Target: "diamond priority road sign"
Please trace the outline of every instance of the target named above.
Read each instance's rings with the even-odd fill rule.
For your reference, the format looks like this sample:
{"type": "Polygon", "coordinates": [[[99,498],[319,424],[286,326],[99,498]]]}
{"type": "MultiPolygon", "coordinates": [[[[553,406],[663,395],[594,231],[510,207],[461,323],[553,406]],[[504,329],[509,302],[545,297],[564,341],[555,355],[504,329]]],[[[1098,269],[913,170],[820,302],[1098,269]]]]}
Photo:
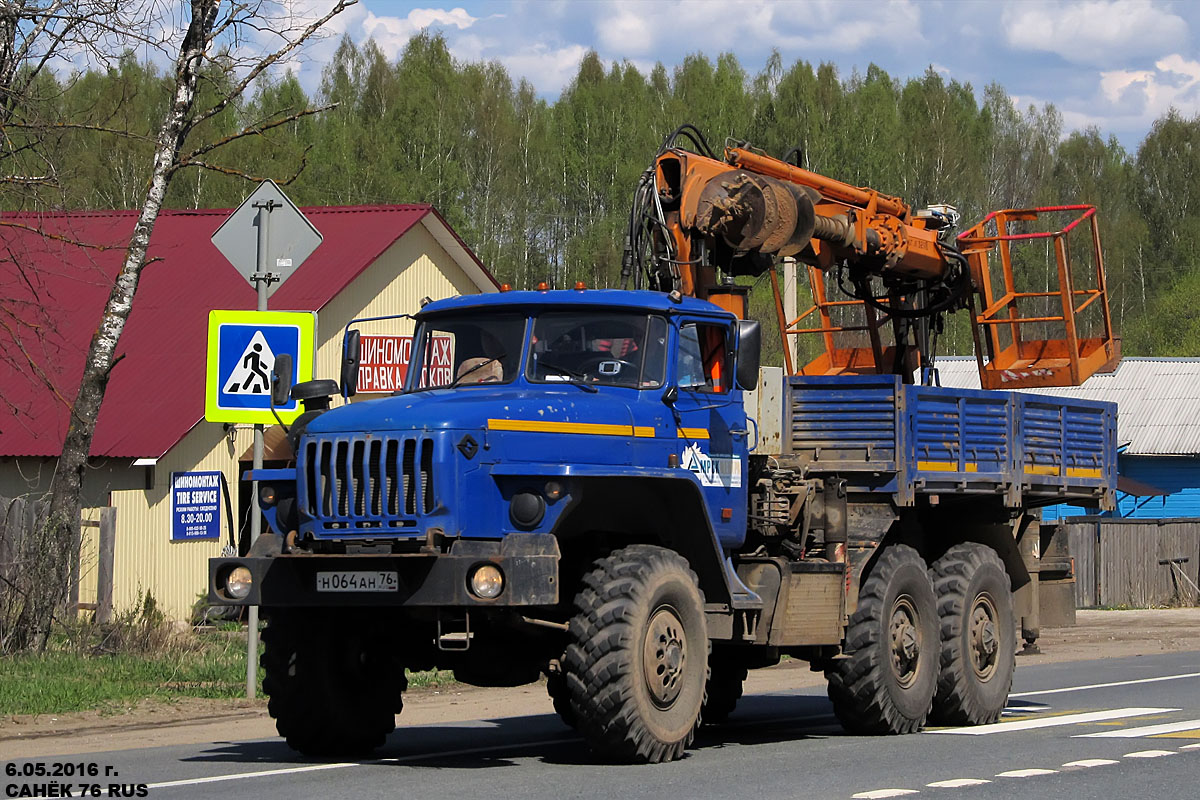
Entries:
{"type": "MultiPolygon", "coordinates": [[[[276,422],[270,406],[271,372],[277,357],[285,352],[293,357],[292,384],[312,379],[315,335],[315,315],[310,312],[272,312],[216,310],[210,312],[209,321],[205,400],[205,419],[210,422],[272,424],[276,422]]],[[[287,404],[275,408],[284,423],[293,421],[301,412],[298,402],[289,398],[287,404]]]]}
{"type": "Polygon", "coordinates": [[[263,270],[268,274],[267,295],[271,295],[323,241],[322,235],[272,180],[266,180],[223,222],[212,237],[212,242],[225,257],[253,286],[256,282],[254,275],[259,272],[260,256],[263,270]],[[259,223],[266,219],[265,236],[260,237],[259,223]],[[260,245],[265,247],[265,253],[259,254],[260,245]]]}

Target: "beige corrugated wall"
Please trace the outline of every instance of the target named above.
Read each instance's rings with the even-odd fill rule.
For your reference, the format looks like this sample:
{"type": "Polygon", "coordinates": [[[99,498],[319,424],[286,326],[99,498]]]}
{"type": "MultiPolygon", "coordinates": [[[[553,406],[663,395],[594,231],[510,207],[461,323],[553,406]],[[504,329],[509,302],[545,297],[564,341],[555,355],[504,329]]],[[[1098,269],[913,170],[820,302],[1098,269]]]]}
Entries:
{"type": "MultiPolygon", "coordinates": [[[[219,423],[199,422],[155,467],[154,490],[113,491],[110,501],[117,509],[114,575],[114,607],[118,611],[133,608],[144,591],[149,591],[169,618],[186,619],[197,596],[206,591],[207,559],[218,555],[228,538],[223,509],[220,541],[170,542],[170,476],[173,471],[223,470],[229,484],[233,509],[238,510],[238,458],[252,445],[252,427],[237,425],[232,444],[219,423]]],[[[319,312],[316,375],[336,379],[339,373],[342,330],[352,318],[416,312],[422,297],[439,298],[480,292],[478,288],[439,245],[426,228],[419,224],[407,233],[319,312]]],[[[82,577],[81,600],[95,602],[94,555],[81,566],[82,577]]],[[[411,333],[407,319],[392,323],[363,326],[364,333],[411,333]]]]}

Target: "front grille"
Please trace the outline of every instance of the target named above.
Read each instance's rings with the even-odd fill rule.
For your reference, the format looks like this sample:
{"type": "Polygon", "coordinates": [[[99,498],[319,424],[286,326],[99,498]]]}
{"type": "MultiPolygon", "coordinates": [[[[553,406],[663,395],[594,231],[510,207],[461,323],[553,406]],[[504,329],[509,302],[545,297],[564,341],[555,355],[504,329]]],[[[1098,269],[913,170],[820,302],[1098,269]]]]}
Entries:
{"type": "Polygon", "coordinates": [[[402,524],[403,519],[431,512],[435,503],[433,466],[434,460],[434,440],[428,437],[375,437],[350,436],[309,440],[303,447],[299,466],[304,476],[302,506],[311,518],[331,520],[391,520],[393,524],[402,524]]]}

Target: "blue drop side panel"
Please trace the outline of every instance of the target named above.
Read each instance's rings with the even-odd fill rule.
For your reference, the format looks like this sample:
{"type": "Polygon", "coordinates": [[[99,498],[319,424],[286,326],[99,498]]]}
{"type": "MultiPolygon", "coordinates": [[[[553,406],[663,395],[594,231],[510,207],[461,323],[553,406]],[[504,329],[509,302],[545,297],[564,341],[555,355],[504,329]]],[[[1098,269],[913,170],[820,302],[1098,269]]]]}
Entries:
{"type": "Polygon", "coordinates": [[[1005,494],[1011,501],[1010,487],[1020,487],[1020,494],[1031,504],[1053,497],[1099,497],[1116,483],[1116,416],[1113,404],[1009,392],[903,385],[897,376],[789,377],[790,450],[814,472],[888,472],[896,474],[889,488],[911,498],[913,492],[1005,494]]]}
{"type": "Polygon", "coordinates": [[[786,401],[790,410],[790,439],[792,452],[805,456],[815,465],[827,466],[831,469],[864,469],[869,465],[874,469],[887,472],[897,471],[898,445],[898,382],[891,376],[860,376],[826,377],[790,377],[786,401]]]}
{"type": "Polygon", "coordinates": [[[1007,395],[975,390],[963,390],[940,387],[908,386],[909,410],[913,432],[912,441],[915,473],[932,478],[942,478],[948,470],[955,473],[955,480],[966,479],[971,482],[982,477],[990,483],[1001,477],[1006,478],[1011,469],[1011,402],[1007,395]],[[930,466],[935,468],[921,469],[922,463],[930,466]]]}

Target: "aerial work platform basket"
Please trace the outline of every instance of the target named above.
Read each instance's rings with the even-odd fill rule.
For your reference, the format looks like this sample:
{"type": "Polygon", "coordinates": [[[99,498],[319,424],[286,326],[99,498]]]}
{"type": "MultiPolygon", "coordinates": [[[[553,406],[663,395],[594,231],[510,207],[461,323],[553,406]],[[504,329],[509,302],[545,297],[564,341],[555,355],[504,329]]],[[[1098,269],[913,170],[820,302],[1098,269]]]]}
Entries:
{"type": "Polygon", "coordinates": [[[982,388],[1022,388],[1079,385],[1095,373],[1113,369],[1119,359],[1119,341],[1113,335],[1095,207],[1090,205],[1065,205],[996,211],[958,237],[960,251],[967,257],[981,308],[970,310],[982,388]],[[1035,248],[1039,244],[1053,251],[1057,288],[1051,288],[1051,275],[1043,273],[1043,291],[1030,286],[1039,276],[1023,270],[1018,247],[1035,248]],[[1038,230],[1044,216],[1070,214],[1077,216],[1060,229],[1038,230]],[[1075,239],[1083,241],[1076,259],[1072,258],[1072,233],[1077,231],[1075,239]],[[998,274],[989,260],[994,250],[999,257],[998,274]]]}
{"type": "MultiPolygon", "coordinates": [[[[995,211],[957,237],[959,252],[966,257],[970,272],[970,325],[982,388],[1008,389],[1079,385],[1093,374],[1113,369],[1120,358],[1119,340],[1113,335],[1095,207],[1090,205],[1064,205],[995,211]],[[1052,224],[1066,213],[1074,217],[1060,228],[1052,224]]],[[[793,319],[785,313],[780,286],[772,273],[788,373],[799,375],[889,374],[897,370],[894,348],[886,344],[880,331],[891,321],[887,312],[862,301],[834,294],[830,278],[823,270],[808,266],[812,305],[793,319]],[[817,334],[823,346],[809,363],[792,363],[800,348],[790,344],[793,337],[817,334]]]]}

